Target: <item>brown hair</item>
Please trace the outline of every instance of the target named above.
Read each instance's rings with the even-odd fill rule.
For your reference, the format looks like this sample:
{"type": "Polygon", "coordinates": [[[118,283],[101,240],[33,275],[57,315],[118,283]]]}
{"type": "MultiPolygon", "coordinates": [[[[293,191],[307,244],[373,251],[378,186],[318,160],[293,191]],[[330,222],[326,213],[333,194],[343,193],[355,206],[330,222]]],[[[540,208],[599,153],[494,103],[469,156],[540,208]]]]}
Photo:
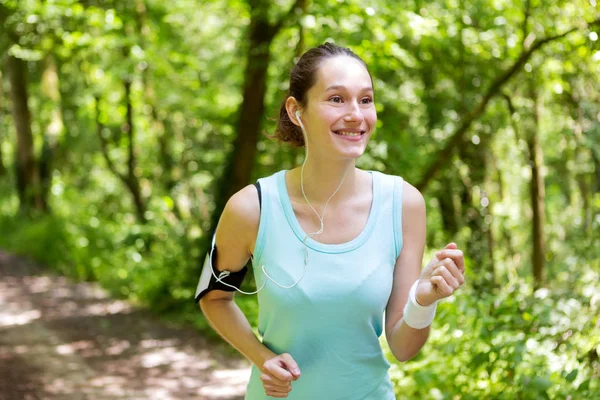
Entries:
{"type": "Polygon", "coordinates": [[[326,59],[338,56],[349,56],[359,61],[368,70],[366,63],[358,56],[348,48],[338,46],[328,42],[317,47],[312,48],[305,52],[291,70],[290,77],[289,92],[285,97],[280,109],[279,117],[276,131],[273,137],[281,141],[290,143],[296,147],[300,147],[304,146],[304,138],[300,127],[294,124],[289,117],[285,105],[288,97],[293,96],[299,103],[304,108],[307,102],[307,93],[312,86],[316,83],[318,69],[321,63],[326,59]]]}

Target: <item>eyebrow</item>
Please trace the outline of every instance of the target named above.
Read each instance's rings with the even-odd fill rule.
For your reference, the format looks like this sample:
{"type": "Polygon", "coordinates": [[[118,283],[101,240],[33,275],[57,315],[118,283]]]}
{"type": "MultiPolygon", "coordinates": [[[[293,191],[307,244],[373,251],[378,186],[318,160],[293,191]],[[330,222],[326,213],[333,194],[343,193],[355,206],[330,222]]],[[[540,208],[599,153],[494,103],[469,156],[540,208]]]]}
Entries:
{"type": "MultiPolygon", "coordinates": [[[[333,90],[347,89],[346,88],[346,87],[342,85],[332,85],[327,88],[326,91],[333,90]]],[[[360,90],[363,91],[373,91],[373,88],[370,86],[366,87],[364,87],[360,90]]]]}

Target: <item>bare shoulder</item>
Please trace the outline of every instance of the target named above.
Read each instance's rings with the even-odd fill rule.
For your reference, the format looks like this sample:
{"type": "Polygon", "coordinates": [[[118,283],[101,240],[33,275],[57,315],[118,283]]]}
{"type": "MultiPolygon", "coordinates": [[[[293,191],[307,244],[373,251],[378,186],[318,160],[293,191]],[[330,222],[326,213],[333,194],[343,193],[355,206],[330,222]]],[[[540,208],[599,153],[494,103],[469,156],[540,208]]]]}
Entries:
{"type": "Polygon", "coordinates": [[[425,201],[423,196],[419,190],[412,185],[406,181],[403,182],[402,205],[404,211],[425,211],[425,201]]]}
{"type": "Polygon", "coordinates": [[[257,190],[254,185],[248,185],[235,193],[228,201],[225,207],[222,218],[225,217],[236,219],[238,223],[243,224],[240,228],[258,226],[260,215],[260,207],[257,190]]]}
{"type": "MultiPolygon", "coordinates": [[[[251,247],[255,240],[258,229],[260,214],[260,207],[257,190],[254,185],[248,185],[236,193],[228,200],[219,220],[216,231],[216,246],[217,250],[216,265],[216,270],[237,272],[243,269],[251,255],[251,247]]],[[[201,308],[210,300],[218,300],[222,299],[233,300],[233,292],[218,290],[211,290],[200,301],[201,308]]]]}
{"type": "MultiPolygon", "coordinates": [[[[247,260],[251,253],[252,246],[256,238],[260,219],[260,206],[257,191],[255,185],[248,185],[234,194],[228,201],[220,218],[216,233],[217,247],[225,250],[236,260],[231,260],[233,265],[228,265],[230,270],[234,270],[241,269],[245,263],[244,257],[247,260]]],[[[229,256],[221,252],[225,257],[229,258],[229,256]]]]}

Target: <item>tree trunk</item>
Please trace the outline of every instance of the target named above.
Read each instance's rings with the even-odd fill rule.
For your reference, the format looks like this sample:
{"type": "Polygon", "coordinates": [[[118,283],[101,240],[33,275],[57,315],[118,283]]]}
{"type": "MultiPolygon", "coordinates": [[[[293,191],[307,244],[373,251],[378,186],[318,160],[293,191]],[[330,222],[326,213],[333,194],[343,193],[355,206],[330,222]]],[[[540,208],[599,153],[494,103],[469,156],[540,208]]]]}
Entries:
{"type": "Polygon", "coordinates": [[[209,232],[214,232],[221,214],[229,197],[249,183],[256,153],[256,146],[259,138],[261,122],[264,110],[264,99],[266,91],[266,85],[267,71],[270,60],[270,45],[274,37],[274,33],[267,19],[267,9],[262,12],[253,12],[250,26],[249,43],[246,57],[247,61],[244,83],[243,99],[236,125],[237,134],[233,144],[233,150],[229,156],[220,183],[215,201],[216,206],[212,216],[209,232]]]}
{"type": "Polygon", "coordinates": [[[102,132],[104,128],[100,116],[100,98],[96,97],[96,113],[97,135],[100,141],[102,153],[110,171],[122,181],[131,194],[138,222],[144,225],[147,221],[145,214],[146,208],[146,204],[141,193],[141,188],[136,169],[137,169],[134,147],[135,140],[133,120],[133,108],[131,102],[131,82],[126,79],[123,82],[125,90],[127,121],[123,128],[123,133],[127,134],[128,153],[127,168],[126,174],[119,171],[110,157],[108,147],[108,140],[104,137],[102,132]]]}
{"type": "MultiPolygon", "coordinates": [[[[297,62],[306,50],[305,41],[305,32],[302,24],[299,19],[298,24],[298,35],[299,35],[294,52],[294,57],[293,63],[297,62]]],[[[291,169],[298,165],[300,155],[304,153],[300,147],[291,146],[286,155],[287,157],[282,163],[284,166],[286,162],[289,166],[288,170],[291,169]]],[[[301,6],[303,15],[307,13],[308,7],[308,3],[304,2],[301,6]]]]}
{"type": "MultiPolygon", "coordinates": [[[[481,204],[483,220],[483,229],[486,236],[485,238],[488,252],[487,251],[489,277],[492,287],[496,287],[498,283],[496,270],[496,266],[494,258],[495,242],[495,238],[493,228],[494,215],[493,214],[493,206],[490,194],[486,189],[483,192],[487,199],[487,204],[481,204]]],[[[490,189],[493,185],[493,178],[491,174],[487,174],[483,183],[483,187],[490,189]]],[[[488,150],[488,156],[486,159],[486,170],[489,171],[491,166],[493,169],[493,158],[491,150],[488,150]]]]}
{"type": "MultiPolygon", "coordinates": [[[[459,221],[454,199],[454,195],[451,184],[444,178],[440,184],[440,188],[436,195],[438,202],[442,219],[443,230],[451,237],[457,234],[459,230],[459,221]]],[[[451,175],[446,172],[446,176],[451,175]]]]}
{"type": "Polygon", "coordinates": [[[2,148],[2,144],[4,140],[4,136],[5,118],[6,113],[5,108],[5,94],[3,88],[3,75],[1,70],[0,73],[0,178],[6,174],[6,169],[4,163],[2,148]]]}
{"type": "Polygon", "coordinates": [[[47,122],[39,165],[41,188],[41,195],[45,208],[49,210],[48,199],[48,194],[51,187],[52,179],[52,166],[59,138],[63,134],[64,124],[62,116],[62,112],[59,85],[59,79],[56,62],[53,55],[48,55],[45,61],[45,69],[42,78],[42,92],[47,101],[51,102],[53,107],[50,121],[47,122]]]}
{"type": "Polygon", "coordinates": [[[22,60],[10,55],[7,58],[7,66],[13,109],[13,118],[15,123],[17,135],[17,153],[15,159],[15,163],[17,182],[17,187],[20,204],[20,210],[24,212],[28,212],[33,209],[43,210],[43,204],[40,193],[39,186],[39,180],[34,151],[34,144],[31,126],[31,117],[28,105],[27,78],[26,77],[26,63],[22,60]]]}
{"type": "MultiPolygon", "coordinates": [[[[178,181],[174,175],[174,168],[178,165],[171,153],[171,143],[174,139],[171,131],[167,129],[168,123],[167,119],[160,118],[156,107],[156,95],[151,77],[152,65],[147,64],[145,69],[141,72],[141,77],[144,90],[144,100],[150,111],[151,123],[152,128],[158,137],[159,145],[158,147],[159,155],[158,159],[161,167],[161,174],[155,177],[157,182],[160,182],[166,193],[170,196],[178,181]]],[[[139,37],[139,43],[144,50],[150,41],[147,37],[150,33],[150,28],[147,23],[148,15],[148,9],[144,0],[135,0],[135,11],[137,19],[137,25],[136,32],[139,37]]],[[[173,214],[180,220],[184,219],[176,201],[173,204],[173,214]]]]}
{"type": "MultiPolygon", "coordinates": [[[[581,195],[582,203],[582,212],[583,230],[585,235],[591,235],[593,223],[593,210],[592,206],[593,198],[593,175],[586,171],[577,171],[575,179],[581,195]]],[[[575,149],[575,155],[574,159],[578,162],[582,159],[582,163],[593,162],[593,158],[594,149],[586,147],[586,142],[584,126],[584,110],[579,100],[579,96],[572,96],[577,115],[577,122],[574,127],[575,149]],[[590,158],[588,160],[588,154],[590,158]]]]}
{"type": "MultiPolygon", "coordinates": [[[[79,113],[80,105],[77,100],[78,90],[76,86],[72,84],[64,84],[58,85],[60,100],[60,111],[63,121],[63,131],[57,144],[56,150],[53,158],[55,162],[60,164],[61,173],[67,173],[77,169],[77,166],[71,164],[70,152],[73,147],[74,130],[76,130],[77,120],[79,113]]],[[[57,56],[57,70],[61,71],[62,64],[74,62],[71,60],[64,60],[57,56]]],[[[70,76],[64,81],[69,83],[70,76]]],[[[81,62],[77,67],[81,68],[81,62]]]]}
{"type": "Polygon", "coordinates": [[[591,157],[593,162],[594,168],[594,177],[593,192],[600,192],[600,156],[598,156],[594,149],[590,149],[591,151],[591,157]]]}
{"type": "MultiPolygon", "coordinates": [[[[508,271],[509,279],[515,279],[519,276],[516,268],[517,260],[520,260],[521,255],[516,250],[512,240],[513,236],[509,231],[505,222],[501,223],[502,235],[512,259],[510,264],[508,266],[508,271]]],[[[515,145],[518,146],[521,139],[521,133],[520,126],[514,117],[516,113],[511,97],[507,93],[503,93],[503,96],[506,101],[509,114],[509,118],[515,137],[515,145]]],[[[498,180],[501,181],[501,174],[498,169],[498,180]]],[[[501,182],[500,185],[504,185],[501,182]]]]}
{"type": "Polygon", "coordinates": [[[1,135],[0,138],[0,177],[3,177],[6,173],[6,169],[4,165],[4,162],[2,148],[2,143],[3,141],[1,135]]]}
{"type": "MultiPolygon", "coordinates": [[[[439,188],[435,194],[439,205],[443,228],[444,232],[451,237],[455,235],[460,228],[459,215],[454,202],[455,190],[457,180],[455,171],[450,168],[442,172],[444,176],[439,181],[439,188]]],[[[439,103],[431,91],[425,91],[424,96],[424,102],[426,106],[427,123],[427,130],[430,132],[437,127],[442,118],[442,110],[438,105],[439,103]]],[[[421,51],[420,50],[415,53],[423,67],[420,72],[420,77],[424,87],[434,87],[436,79],[435,73],[430,64],[425,63],[421,58],[421,51]]],[[[461,89],[461,93],[465,92],[461,89]]]]}
{"type": "Polygon", "coordinates": [[[476,145],[469,141],[460,146],[460,156],[464,163],[469,166],[469,178],[463,180],[464,188],[464,195],[463,200],[465,225],[471,230],[466,247],[477,272],[473,277],[473,286],[477,292],[482,293],[495,288],[496,282],[496,277],[493,260],[492,245],[491,224],[485,223],[485,218],[489,213],[489,198],[484,188],[488,167],[487,163],[489,148],[490,135],[482,132],[480,144],[476,145]],[[480,188],[478,197],[474,196],[476,187],[480,188]]]}
{"type": "Polygon", "coordinates": [[[529,160],[531,171],[530,196],[533,218],[532,230],[533,242],[532,260],[534,283],[535,288],[539,288],[544,284],[546,279],[545,262],[545,249],[544,228],[545,196],[544,179],[542,175],[543,161],[543,155],[539,138],[539,100],[536,92],[533,86],[533,82],[530,82],[530,98],[534,101],[533,114],[533,118],[527,142],[529,153],[529,160]]]}
{"type": "Polygon", "coordinates": [[[216,192],[215,205],[208,230],[209,234],[205,236],[200,255],[202,263],[207,253],[210,245],[211,236],[215,231],[221,214],[230,197],[249,183],[254,165],[261,124],[265,107],[264,102],[267,86],[267,73],[270,60],[270,46],[273,40],[284,24],[292,20],[296,9],[305,7],[306,0],[296,0],[286,15],[280,18],[278,22],[274,24],[269,23],[268,11],[270,2],[266,1],[251,1],[251,19],[249,28],[248,45],[246,56],[246,68],[244,77],[243,98],[236,125],[236,135],[233,145],[233,150],[228,158],[216,192]]]}
{"type": "Polygon", "coordinates": [[[141,189],[137,171],[137,162],[135,148],[135,132],[133,120],[133,109],[131,97],[131,81],[125,78],[124,82],[126,106],[126,123],[125,130],[128,136],[128,149],[127,172],[125,182],[131,193],[135,207],[138,222],[144,225],[147,221],[145,215],[146,205],[141,193],[141,189]]]}

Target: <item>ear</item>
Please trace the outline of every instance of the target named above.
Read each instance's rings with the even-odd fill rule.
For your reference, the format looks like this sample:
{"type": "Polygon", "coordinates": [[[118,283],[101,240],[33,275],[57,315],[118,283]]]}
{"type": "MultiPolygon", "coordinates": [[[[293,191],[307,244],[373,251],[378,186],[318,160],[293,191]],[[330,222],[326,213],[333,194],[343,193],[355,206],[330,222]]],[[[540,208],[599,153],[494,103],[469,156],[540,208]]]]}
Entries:
{"type": "Polygon", "coordinates": [[[293,96],[289,96],[286,100],[285,104],[286,110],[290,119],[296,126],[300,126],[300,123],[297,118],[296,113],[298,111],[300,111],[300,116],[302,113],[302,111],[298,102],[293,96]]]}

